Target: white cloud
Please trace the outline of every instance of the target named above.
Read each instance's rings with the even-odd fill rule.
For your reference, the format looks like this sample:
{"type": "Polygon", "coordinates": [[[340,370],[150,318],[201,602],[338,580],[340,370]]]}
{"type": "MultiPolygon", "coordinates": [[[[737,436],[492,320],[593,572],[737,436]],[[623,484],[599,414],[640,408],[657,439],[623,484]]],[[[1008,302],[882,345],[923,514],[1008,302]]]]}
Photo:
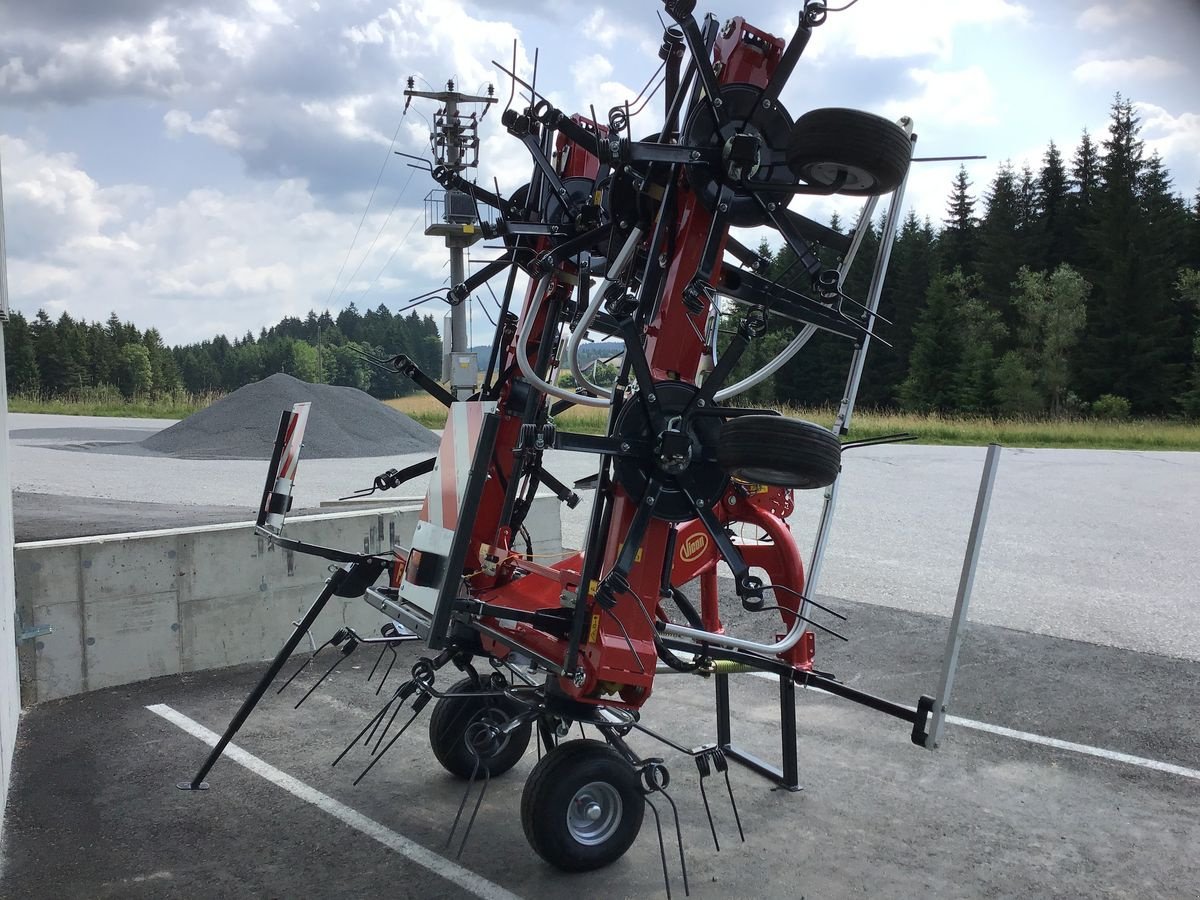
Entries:
{"type": "Polygon", "coordinates": [[[235,150],[242,145],[242,139],[231,123],[231,114],[229,110],[216,109],[209,112],[199,120],[194,120],[188,112],[179,110],[169,110],[164,117],[164,123],[170,136],[178,137],[185,133],[189,133],[206,137],[218,144],[235,150]]]}
{"type": "Polygon", "coordinates": [[[889,101],[884,108],[884,114],[891,118],[909,116],[913,118],[919,131],[941,128],[951,124],[976,126],[996,124],[994,91],[987,73],[978,64],[959,70],[941,71],[922,68],[910,69],[908,75],[922,88],[919,94],[905,99],[889,101]]]}
{"type": "Polygon", "coordinates": [[[1073,70],[1072,75],[1075,80],[1084,83],[1101,84],[1128,84],[1131,79],[1144,79],[1163,78],[1185,73],[1188,69],[1179,62],[1155,56],[1145,56],[1132,59],[1094,59],[1080,64],[1073,70]]]}
{"type": "MultiPolygon", "coordinates": [[[[1004,25],[1022,25],[1030,20],[1028,7],[1011,0],[924,0],[919,6],[890,0],[882,3],[858,4],[842,12],[831,14],[821,29],[820,40],[814,40],[805,53],[807,60],[838,59],[848,51],[855,56],[870,59],[895,59],[929,54],[943,61],[951,58],[956,32],[965,29],[989,29],[1004,25]]],[[[777,25],[780,33],[789,37],[796,24],[794,12],[777,25]]]]}
{"type": "MultiPolygon", "coordinates": [[[[157,205],[148,189],[132,185],[101,186],[70,155],[47,153],[25,141],[0,137],[5,166],[5,195],[9,242],[10,295],[14,307],[32,315],[40,307],[90,320],[104,320],[114,308],[123,319],[158,327],[168,342],[186,342],[219,332],[234,336],[323,304],[332,278],[351,241],[357,218],[321,208],[302,180],[255,186],[236,195],[208,188],[193,190],[176,202],[157,205]]],[[[385,276],[360,303],[396,302],[442,281],[445,250],[422,238],[419,224],[385,276]]],[[[356,298],[368,288],[421,209],[402,205],[337,306],[356,298]]],[[[383,210],[369,214],[349,265],[356,267],[385,219],[383,210]]]]}
{"type": "Polygon", "coordinates": [[[1162,107],[1144,102],[1134,102],[1135,113],[1142,119],[1142,135],[1147,151],[1160,153],[1170,169],[1173,164],[1193,172],[1200,166],[1200,114],[1187,112],[1175,116],[1162,107]]]}
{"type": "Polygon", "coordinates": [[[1079,14],[1075,21],[1076,26],[1084,30],[1095,31],[1105,30],[1136,19],[1141,16],[1158,13],[1162,10],[1154,10],[1152,0],[1124,0],[1119,4],[1099,3],[1088,7],[1079,14]]]}

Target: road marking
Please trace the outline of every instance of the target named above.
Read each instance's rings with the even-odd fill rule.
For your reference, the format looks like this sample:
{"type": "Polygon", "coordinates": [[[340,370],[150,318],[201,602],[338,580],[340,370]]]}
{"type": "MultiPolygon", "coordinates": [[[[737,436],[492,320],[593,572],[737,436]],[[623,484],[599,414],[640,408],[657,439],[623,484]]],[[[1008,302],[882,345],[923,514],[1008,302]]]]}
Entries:
{"type": "MultiPolygon", "coordinates": [[[[1200,770],[1098,747],[1058,739],[947,714],[946,719],[947,723],[970,729],[1026,742],[1122,763],[1200,781],[1200,770]]],[[[753,676],[778,682],[778,675],[766,672],[752,672],[753,676]]],[[[821,690],[814,684],[813,689],[821,690]]]]}
{"type": "MultiPolygon", "coordinates": [[[[518,896],[500,886],[404,837],[329,796],[322,793],[231,743],[224,750],[224,756],[302,800],[320,809],[399,854],[484,900],[521,900],[518,896]]],[[[219,735],[165,704],[156,704],[145,707],[211,747],[217,743],[219,735]]]]}

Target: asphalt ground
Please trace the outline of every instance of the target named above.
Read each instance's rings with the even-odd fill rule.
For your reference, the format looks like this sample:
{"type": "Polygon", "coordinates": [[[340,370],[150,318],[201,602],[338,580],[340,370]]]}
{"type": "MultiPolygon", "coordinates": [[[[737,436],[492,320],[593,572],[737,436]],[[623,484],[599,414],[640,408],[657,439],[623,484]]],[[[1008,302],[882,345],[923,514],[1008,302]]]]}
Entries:
{"type": "MultiPolygon", "coordinates": [[[[695,896],[1200,896],[1200,604],[1195,603],[1200,454],[1014,449],[1003,454],[951,712],[975,725],[951,725],[944,747],[934,755],[910,745],[905,724],[810,690],[802,695],[800,752],[806,791],[785,796],[745,769],[732,772],[748,844],[737,846],[722,791],[709,789],[724,852],[714,857],[691,763],[668,751],[695,896]]],[[[46,704],[25,712],[9,809],[0,897],[301,896],[462,896],[465,890],[428,851],[440,853],[462,790],[433,763],[419,725],[357,789],[351,773],[327,766],[379,702],[361,682],[372,660],[359,673],[334,675],[298,713],[274,695],[237,740],[246,750],[390,831],[367,835],[228,759],[213,774],[214,791],[192,795],[173,790],[207,751],[198,739],[144,707],[164,703],[209,729],[220,731],[257,675],[253,667],[159,680],[46,704]]],[[[849,646],[820,637],[817,664],[856,686],[910,703],[933,690],[984,453],[982,448],[892,446],[847,452],[832,541],[818,592],[848,616],[849,646]]],[[[75,428],[74,434],[14,436],[11,463],[18,508],[83,497],[94,504],[90,521],[161,526],[254,503],[264,478],[260,463],[134,459],[44,446],[88,437],[77,429],[121,428],[110,420],[53,422],[12,415],[12,429],[75,428]]],[[[661,864],[650,824],[625,859],[601,873],[567,878],[547,868],[528,850],[519,825],[520,788],[535,758],[532,748],[513,773],[492,783],[461,865],[520,896],[662,896],[661,864]]],[[[665,676],[646,710],[646,723],[690,746],[713,739],[711,685],[665,676]]],[[[734,680],[735,736],[763,756],[778,754],[776,687],[744,675],[734,680]]],[[[408,459],[304,460],[296,503],[315,506],[408,459]]],[[[803,549],[815,534],[820,493],[800,494],[791,524],[803,549]]],[[[594,459],[552,453],[548,467],[566,481],[594,472],[594,459]]],[[[564,513],[564,544],[580,540],[587,503],[564,513]]],[[[730,631],[770,631],[727,602],[730,631]]],[[[673,860],[675,896],[683,892],[673,860]]]]}
{"type": "MultiPolygon", "coordinates": [[[[1195,714],[1200,664],[975,624],[965,640],[954,711],[969,720],[1144,758],[1139,765],[952,724],[936,753],[911,745],[907,724],[813,690],[799,692],[801,794],[783,792],[744,768],[731,766],[732,784],[747,842],[741,844],[721,778],[706,782],[722,852],[715,853],[692,761],[640,735],[630,739],[639,753],[663,756],[672,773],[670,793],[679,810],[692,897],[1200,897],[1200,720],[1195,714]],[[1179,767],[1178,772],[1147,768],[1145,758],[1179,767]]],[[[69,898],[467,896],[595,898],[667,896],[651,813],[632,849],[611,868],[568,876],[543,864],[524,841],[519,816],[521,786],[537,758],[532,746],[513,771],[491,782],[463,856],[444,846],[464,788],[433,761],[426,738],[427,711],[357,788],[351,783],[370,757],[358,747],[335,769],[329,764],[380,705],[365,677],[374,660],[365,650],[353,656],[296,711],[292,706],[315,681],[320,667],[312,666],[281,695],[270,693],[235,742],[263,763],[255,773],[227,757],[212,770],[209,792],[179,792],[209,749],[149,706],[220,732],[263,667],[244,667],[155,680],[40,705],[23,716],[8,815],[0,896],[69,898]]],[[[820,643],[819,662],[850,684],[908,702],[934,687],[946,623],[943,618],[870,605],[846,604],[848,644],[820,643]]],[[[642,721],[688,747],[714,739],[712,684],[694,676],[663,676],[642,721]]],[[[766,758],[779,754],[776,685],[745,674],[731,679],[735,741],[766,758]]],[[[673,896],[684,896],[667,804],[661,802],[673,896]]]]}

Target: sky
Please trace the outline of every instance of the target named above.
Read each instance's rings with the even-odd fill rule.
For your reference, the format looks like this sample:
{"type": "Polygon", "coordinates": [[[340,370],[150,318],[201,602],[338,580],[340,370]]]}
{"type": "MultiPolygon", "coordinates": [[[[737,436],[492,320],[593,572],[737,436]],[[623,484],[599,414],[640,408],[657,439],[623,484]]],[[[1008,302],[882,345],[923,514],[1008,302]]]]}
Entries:
{"type": "MultiPolygon", "coordinates": [[[[537,88],[565,111],[603,110],[635,97],[657,67],[661,29],[653,0],[603,0],[585,5],[544,0],[6,0],[0,6],[0,147],[11,306],[21,311],[104,321],[112,311],[174,344],[253,331],[314,308],[401,308],[408,299],[447,281],[447,253],[439,239],[424,236],[423,200],[435,184],[390,151],[427,154],[431,102],[418,100],[404,113],[405,79],[476,92],[492,82],[503,105],[512,84],[491,62],[511,63],[515,39],[519,72],[529,78],[538,52],[537,88]]],[[[1116,91],[1134,102],[1148,150],[1161,153],[1179,194],[1192,199],[1200,188],[1200,4],[1190,0],[1026,0],[861,0],[817,29],[781,99],[793,118],[814,107],[841,106],[915,120],[918,156],[985,154],[988,159],[966,164],[976,195],[982,195],[1001,161],[1037,168],[1051,139],[1069,160],[1084,128],[1102,141],[1116,91]]],[[[483,122],[480,181],[509,192],[529,179],[529,155],[502,129],[496,109],[483,122]]],[[[721,19],[740,14],[761,28],[789,39],[797,22],[797,2],[707,0],[696,7],[721,19]]],[[[957,163],[915,164],[905,204],[940,224],[957,163]]],[[[858,206],[845,198],[807,198],[792,207],[824,222],[834,210],[852,218],[858,206]]],[[[662,106],[656,97],[632,128],[651,134],[662,106]]],[[[489,340],[485,320],[473,309],[473,344],[489,340]]],[[[447,307],[433,301],[420,308],[441,318],[447,307]]],[[[477,245],[477,260],[496,255],[477,245]]]]}

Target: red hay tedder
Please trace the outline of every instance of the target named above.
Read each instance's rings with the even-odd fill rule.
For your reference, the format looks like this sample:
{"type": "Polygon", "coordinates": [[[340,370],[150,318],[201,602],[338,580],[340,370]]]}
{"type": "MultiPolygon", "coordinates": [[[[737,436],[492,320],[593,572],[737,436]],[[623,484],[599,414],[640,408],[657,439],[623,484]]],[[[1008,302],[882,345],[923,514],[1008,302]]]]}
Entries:
{"type": "Polygon", "coordinates": [[[825,507],[811,560],[815,570],[824,554],[847,432],[876,314],[915,139],[910,125],[850,109],[815,109],[793,119],[778,99],[811,35],[828,14],[823,2],[808,1],[789,42],[734,17],[722,26],[711,16],[696,20],[693,0],[663,0],[669,23],[660,53],[666,106],[659,133],[634,141],[628,106],[611,109],[606,122],[561,112],[528,84],[527,107],[505,109],[502,124],[533,156],[532,179],[505,199],[442,166],[431,170],[443,187],[493,211],[479,228],[503,244],[503,255],[454,288],[447,299],[459,304],[489,279],[506,276],[500,314],[482,387],[459,401],[400,356],[389,362],[448,403],[448,418],[437,459],[377,477],[373,491],[433,473],[411,546],[386,557],[305,545],[283,533],[308,405],[284,414],[261,506],[258,529],[278,544],[341,564],[194,779],[182,786],[196,789],[332,595],[364,598],[388,618],[379,637],[365,638],[343,627],[329,643],[346,647],[419,641],[430,651],[349,746],[371,745],[370,770],[407,727],[391,731],[401,706],[411,702],[409,724],[435,699],[429,730],[432,752],[445,769],[467,781],[460,818],[473,785],[500,775],[520,760],[536,730],[544,754],[526,781],[520,814],[529,843],[546,861],[565,870],[594,869],[621,857],[639,834],[645,804],[666,791],[670,776],[663,760],[639,758],[624,738],[637,729],[692,757],[702,778],[737,761],[790,789],[798,789],[794,687],[813,686],[911,723],[913,742],[932,747],[940,712],[926,695],[913,708],[862,693],[813,668],[817,631],[831,634],[836,612],[817,603],[789,522],[795,489],[825,489],[825,507]],[[819,328],[854,342],[842,407],[833,430],[731,402],[786,364],[819,328]],[[548,449],[594,454],[599,467],[584,548],[552,563],[534,558],[524,523],[540,486],[573,508],[580,497],[542,467],[548,449]],[[715,685],[717,741],[689,750],[647,729],[639,716],[661,675],[690,672],[715,685]],[[727,676],[745,671],[774,672],[781,684],[782,766],[768,765],[732,742],[727,676]],[[805,291],[771,280],[766,260],[730,235],[730,228],[773,227],[796,258],[805,291]],[[794,197],[835,192],[865,199],[857,230],[843,235],[789,208],[794,197]],[[880,197],[891,197],[867,297],[852,301],[841,287],[880,197]],[[732,576],[732,592],[746,610],[778,618],[777,640],[766,643],[726,633],[718,572],[732,576]],[[593,336],[624,342],[618,377],[611,390],[590,382],[579,358],[581,343],[593,336]],[[795,325],[795,338],[764,368],[732,383],[735,366],[769,323],[795,325]],[[555,416],[574,405],[607,410],[604,435],[573,434],[555,426],[555,416]],[[565,740],[573,723],[587,723],[599,740],[565,740]],[[447,664],[461,674],[452,684],[438,681],[447,664]],[[558,386],[560,371],[574,375],[574,390],[558,386]],[[529,277],[523,298],[514,295],[519,273],[529,277]]]}

